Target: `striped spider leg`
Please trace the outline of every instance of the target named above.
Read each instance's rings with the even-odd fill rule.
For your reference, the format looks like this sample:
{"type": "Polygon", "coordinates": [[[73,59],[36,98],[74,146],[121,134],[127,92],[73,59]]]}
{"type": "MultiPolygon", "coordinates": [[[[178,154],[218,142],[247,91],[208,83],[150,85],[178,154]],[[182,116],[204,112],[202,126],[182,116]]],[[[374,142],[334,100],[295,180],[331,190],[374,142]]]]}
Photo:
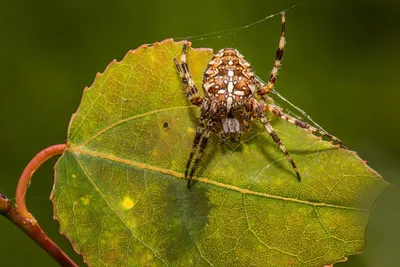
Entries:
{"type": "Polygon", "coordinates": [[[279,147],[290,163],[299,181],[301,181],[301,177],[299,172],[298,171],[295,163],[286,148],[283,144],[281,140],[265,116],[263,109],[264,104],[262,102],[260,103],[256,101],[258,100],[252,99],[252,102],[253,108],[257,116],[263,124],[269,134],[272,138],[273,140],[279,147]]]}
{"type": "Polygon", "coordinates": [[[327,137],[329,139],[340,145],[342,145],[342,141],[334,136],[333,136],[326,132],[313,126],[312,126],[305,122],[291,116],[283,112],[281,108],[272,104],[266,104],[262,107],[265,112],[267,110],[271,112],[276,116],[289,122],[299,127],[307,130],[312,132],[315,136],[315,134],[327,137]]]}
{"type": "MultiPolygon", "coordinates": [[[[198,90],[196,86],[190,73],[188,65],[186,61],[187,57],[186,55],[187,51],[187,48],[189,44],[188,38],[183,45],[180,63],[174,57],[174,62],[177,70],[186,90],[186,95],[188,99],[192,104],[197,106],[201,106],[202,114],[207,112],[208,105],[208,101],[204,101],[204,99],[199,96],[198,90]]],[[[191,152],[188,159],[185,172],[185,178],[188,177],[190,165],[197,150],[199,150],[192,169],[190,173],[190,177],[188,181],[188,188],[190,188],[191,181],[195,170],[199,163],[204,150],[207,145],[210,133],[210,129],[206,125],[208,124],[206,118],[202,115],[200,119],[200,122],[197,128],[191,152]]]]}
{"type": "Polygon", "coordinates": [[[264,100],[263,96],[267,94],[273,89],[276,82],[277,76],[278,71],[281,65],[282,58],[283,56],[284,48],[286,41],[285,37],[286,31],[286,25],[285,12],[282,12],[281,35],[277,52],[276,53],[274,64],[273,68],[270,74],[270,77],[267,84],[258,90],[257,93],[264,100]]]}
{"type": "Polygon", "coordinates": [[[188,65],[186,61],[187,56],[186,58],[187,47],[189,43],[188,39],[187,39],[183,46],[181,57],[181,61],[180,65],[176,58],[174,58],[174,62],[179,74],[183,84],[184,84],[186,91],[186,95],[189,101],[193,104],[197,106],[200,106],[203,101],[203,100],[199,95],[198,90],[196,86],[190,73],[188,65]]]}

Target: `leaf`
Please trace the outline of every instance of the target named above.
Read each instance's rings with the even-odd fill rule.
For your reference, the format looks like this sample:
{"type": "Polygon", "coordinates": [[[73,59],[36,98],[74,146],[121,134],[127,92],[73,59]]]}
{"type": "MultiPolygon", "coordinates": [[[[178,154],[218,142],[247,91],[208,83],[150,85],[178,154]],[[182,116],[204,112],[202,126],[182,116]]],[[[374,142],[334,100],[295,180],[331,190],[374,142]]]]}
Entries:
{"type": "MultiPolygon", "coordinates": [[[[52,195],[56,218],[60,223],[61,230],[73,243],[77,251],[83,254],[86,262],[92,266],[193,265],[208,266],[250,265],[267,266],[320,266],[332,264],[362,250],[365,245],[365,230],[375,201],[387,185],[377,173],[371,169],[353,152],[339,148],[277,118],[271,117],[273,126],[292,155],[304,180],[299,183],[286,159],[256,120],[240,142],[221,145],[218,136],[212,137],[192,188],[188,191],[183,175],[187,158],[191,150],[196,126],[198,122],[199,110],[188,102],[173,63],[173,58],[180,55],[182,44],[167,40],[151,47],[144,46],[129,52],[121,62],[112,62],[103,74],[98,74],[90,89],[85,89],[81,105],[71,120],[68,137],[68,149],[56,165],[56,181],[52,195]]],[[[188,56],[189,66],[199,89],[203,72],[212,55],[210,49],[190,49],[188,56]]]]}

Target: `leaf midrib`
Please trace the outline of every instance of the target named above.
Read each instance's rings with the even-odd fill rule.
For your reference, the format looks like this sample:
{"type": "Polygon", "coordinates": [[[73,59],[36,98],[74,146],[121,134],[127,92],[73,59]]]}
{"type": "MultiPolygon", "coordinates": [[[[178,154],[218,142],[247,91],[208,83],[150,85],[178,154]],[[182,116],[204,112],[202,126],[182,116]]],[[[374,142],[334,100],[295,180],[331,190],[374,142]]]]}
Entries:
{"type": "MultiPolygon", "coordinates": [[[[233,185],[226,184],[200,177],[195,177],[194,175],[193,180],[204,183],[213,185],[222,188],[238,192],[244,194],[252,195],[285,201],[289,201],[292,202],[311,206],[316,207],[325,207],[342,209],[366,212],[368,212],[371,210],[361,208],[338,205],[320,202],[314,202],[293,198],[274,195],[269,194],[241,188],[233,185]]],[[[179,179],[185,179],[184,174],[176,172],[172,170],[167,169],[150,165],[145,163],[142,163],[117,157],[113,155],[110,155],[94,151],[87,150],[73,146],[68,148],[68,150],[76,155],[73,156],[77,157],[78,155],[74,153],[87,155],[104,159],[120,163],[127,165],[132,166],[165,174],[173,176],[179,179]]]]}

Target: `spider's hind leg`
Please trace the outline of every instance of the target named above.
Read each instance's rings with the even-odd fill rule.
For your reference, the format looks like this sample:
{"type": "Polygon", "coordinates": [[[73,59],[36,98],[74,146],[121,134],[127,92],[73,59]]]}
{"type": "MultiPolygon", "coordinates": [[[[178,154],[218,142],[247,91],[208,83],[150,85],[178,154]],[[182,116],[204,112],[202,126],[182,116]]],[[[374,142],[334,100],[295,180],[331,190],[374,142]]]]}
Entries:
{"type": "Polygon", "coordinates": [[[312,126],[307,123],[282,112],[280,108],[274,105],[270,104],[264,106],[264,110],[268,110],[271,111],[274,115],[279,117],[299,127],[310,131],[315,134],[315,133],[328,138],[333,141],[334,141],[340,145],[342,145],[342,141],[334,136],[331,135],[317,128],[312,126]]]}
{"type": "Polygon", "coordinates": [[[301,177],[300,174],[297,169],[296,165],[291,157],[289,153],[272,127],[268,120],[264,115],[262,106],[255,100],[253,99],[254,110],[255,110],[258,116],[258,117],[274,141],[279,146],[281,150],[284,154],[289,162],[290,162],[295,173],[299,181],[301,181],[301,177]]]}

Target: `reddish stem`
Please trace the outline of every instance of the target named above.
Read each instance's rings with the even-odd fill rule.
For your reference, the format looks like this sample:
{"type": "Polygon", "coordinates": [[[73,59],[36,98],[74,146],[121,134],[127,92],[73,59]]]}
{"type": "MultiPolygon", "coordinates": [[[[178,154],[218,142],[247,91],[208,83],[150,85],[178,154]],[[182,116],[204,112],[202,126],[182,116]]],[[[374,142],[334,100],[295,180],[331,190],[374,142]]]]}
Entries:
{"type": "Polygon", "coordinates": [[[61,266],[74,267],[78,267],[78,265],[73,262],[44,232],[40,227],[37,222],[23,216],[16,210],[10,202],[4,195],[0,193],[0,214],[4,216],[26,233],[32,239],[39,245],[49,253],[61,266]]]}
{"type": "Polygon", "coordinates": [[[62,154],[68,147],[64,144],[57,144],[59,145],[54,145],[44,149],[37,154],[28,164],[25,168],[21,176],[17,186],[16,193],[16,208],[18,213],[24,217],[31,220],[34,223],[36,223],[36,219],[33,216],[28,210],[26,206],[25,199],[27,190],[32,177],[35,171],[46,161],[55,155],[62,154]]]}
{"type": "Polygon", "coordinates": [[[7,218],[21,229],[39,245],[62,266],[73,267],[79,266],[73,262],[45,233],[41,228],[32,214],[28,210],[25,203],[26,193],[32,177],[35,171],[46,161],[55,155],[62,154],[68,147],[64,144],[57,145],[54,145],[47,148],[38,153],[28,164],[25,168],[18,183],[16,193],[16,209],[4,195],[0,193],[0,214],[7,218]]]}

